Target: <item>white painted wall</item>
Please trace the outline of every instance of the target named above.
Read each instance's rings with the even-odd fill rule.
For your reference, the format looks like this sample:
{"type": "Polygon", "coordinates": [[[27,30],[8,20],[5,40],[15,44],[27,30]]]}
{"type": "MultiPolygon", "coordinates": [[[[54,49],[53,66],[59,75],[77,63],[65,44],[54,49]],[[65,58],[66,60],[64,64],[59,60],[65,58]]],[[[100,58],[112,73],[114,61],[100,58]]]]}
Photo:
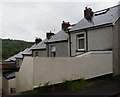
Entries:
{"type": "Polygon", "coordinates": [[[37,87],[41,85],[41,86],[48,82],[51,84],[61,83],[62,82],[66,80],[71,80],[83,78],[87,79],[102,75],[114,72],[112,70],[112,53],[98,53],[100,54],[93,53],[95,54],[90,54],[80,57],[75,57],[73,58],[69,57],[49,58],[43,57],[45,58],[39,57],[34,58],[30,57],[25,57],[24,61],[23,59],[23,65],[22,63],[21,68],[18,74],[17,75],[16,81],[18,93],[19,92],[34,89],[32,88],[37,87]]]}
{"type": "Polygon", "coordinates": [[[33,58],[31,57],[24,57],[24,59],[22,63],[21,67],[18,74],[18,71],[16,74],[16,91],[19,92],[33,89],[33,58]]]}
{"type": "Polygon", "coordinates": [[[90,54],[82,57],[71,58],[71,57],[66,58],[60,57],[62,58],[35,58],[34,61],[34,82],[33,80],[34,84],[35,87],[41,85],[39,84],[43,85],[48,82],[50,82],[50,84],[59,83],[60,83],[66,80],[71,80],[83,78],[88,79],[93,77],[98,76],[109,73],[113,72],[112,71],[112,54],[90,54]]]}

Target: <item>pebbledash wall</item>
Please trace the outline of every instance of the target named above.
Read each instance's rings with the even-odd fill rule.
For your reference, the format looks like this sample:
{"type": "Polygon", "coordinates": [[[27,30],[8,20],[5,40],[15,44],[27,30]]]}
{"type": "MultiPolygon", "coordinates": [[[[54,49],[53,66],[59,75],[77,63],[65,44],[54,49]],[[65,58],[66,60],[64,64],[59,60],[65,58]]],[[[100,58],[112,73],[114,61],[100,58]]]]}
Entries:
{"type": "Polygon", "coordinates": [[[112,73],[113,71],[112,66],[113,64],[112,51],[110,52],[103,52],[89,53],[85,55],[77,57],[67,57],[51,58],[43,57],[45,58],[35,57],[25,57],[22,64],[19,72],[17,73],[16,74],[16,88],[17,92],[21,92],[31,90],[36,87],[43,86],[44,84],[49,82],[49,84],[55,84],[60,83],[66,80],[73,80],[83,78],[87,79],[102,75],[112,73]]]}

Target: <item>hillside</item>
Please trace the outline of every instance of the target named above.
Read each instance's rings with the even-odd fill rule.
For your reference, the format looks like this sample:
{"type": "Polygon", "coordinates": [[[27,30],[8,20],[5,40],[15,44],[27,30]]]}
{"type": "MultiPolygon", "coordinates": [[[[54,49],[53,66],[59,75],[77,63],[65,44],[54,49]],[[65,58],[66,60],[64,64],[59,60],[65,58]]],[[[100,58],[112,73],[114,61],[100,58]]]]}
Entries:
{"type": "MultiPolygon", "coordinates": [[[[24,49],[27,47],[29,47],[34,43],[32,42],[28,42],[19,40],[7,39],[2,39],[2,60],[4,60],[15,54],[24,49]]],[[[0,50],[1,52],[1,47],[0,50]]]]}

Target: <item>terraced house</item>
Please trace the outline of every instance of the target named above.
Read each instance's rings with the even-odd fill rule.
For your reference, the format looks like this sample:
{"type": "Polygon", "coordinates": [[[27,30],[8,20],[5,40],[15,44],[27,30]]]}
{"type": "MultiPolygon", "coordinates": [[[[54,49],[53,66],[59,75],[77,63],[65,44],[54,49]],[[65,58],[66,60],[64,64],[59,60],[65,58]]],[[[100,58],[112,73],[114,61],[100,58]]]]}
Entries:
{"type": "Polygon", "coordinates": [[[105,9],[103,9],[99,11],[93,12],[91,8],[85,8],[84,13],[84,18],[80,20],[77,24],[73,25],[70,25],[68,21],[68,23],[64,22],[63,21],[61,29],[62,28],[59,32],[55,34],[51,32],[50,32],[46,34],[46,38],[42,41],[36,42],[34,45],[20,53],[15,57],[9,58],[14,61],[21,58],[23,59],[23,61],[19,63],[20,69],[18,70],[20,71],[15,74],[16,76],[15,80],[16,86],[16,90],[17,92],[21,92],[31,90],[37,87],[42,86],[49,81],[51,85],[52,84],[62,83],[65,80],[69,80],[73,79],[74,80],[82,78],[88,79],[101,76],[102,75],[110,74],[114,74],[115,76],[120,75],[120,43],[120,27],[119,29],[120,23],[120,5],[119,5],[105,9]],[[25,80],[20,80],[23,79],[25,80]]]}
{"type": "Polygon", "coordinates": [[[84,11],[84,18],[74,26],[70,29],[69,34],[69,42],[71,43],[69,47],[70,47],[70,50],[71,56],[78,56],[87,52],[96,51],[102,52],[109,51],[113,51],[113,67],[114,73],[115,75],[120,74],[120,63],[119,58],[120,60],[120,53],[119,55],[120,49],[119,40],[120,36],[119,31],[120,33],[120,27],[119,29],[120,23],[120,5],[118,5],[113,7],[101,10],[96,12],[92,12],[92,10],[88,8],[87,7],[84,11]]]}

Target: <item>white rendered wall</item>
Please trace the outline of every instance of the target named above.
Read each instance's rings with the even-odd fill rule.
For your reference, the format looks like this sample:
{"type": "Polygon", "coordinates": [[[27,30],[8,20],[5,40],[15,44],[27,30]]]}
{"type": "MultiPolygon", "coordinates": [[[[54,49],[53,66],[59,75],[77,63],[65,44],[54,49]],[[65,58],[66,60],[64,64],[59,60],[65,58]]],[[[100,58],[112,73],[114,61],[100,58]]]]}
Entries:
{"type": "Polygon", "coordinates": [[[32,57],[25,57],[23,61],[23,63],[20,70],[17,74],[16,80],[17,88],[18,92],[30,90],[34,89],[33,88],[41,86],[48,82],[50,83],[48,84],[53,84],[60,83],[66,80],[71,80],[83,78],[87,79],[95,77],[106,74],[112,73],[112,53],[91,53],[89,54],[84,56],[71,58],[69,57],[50,58],[44,57],[45,58],[39,57],[34,58],[32,57]]]}

